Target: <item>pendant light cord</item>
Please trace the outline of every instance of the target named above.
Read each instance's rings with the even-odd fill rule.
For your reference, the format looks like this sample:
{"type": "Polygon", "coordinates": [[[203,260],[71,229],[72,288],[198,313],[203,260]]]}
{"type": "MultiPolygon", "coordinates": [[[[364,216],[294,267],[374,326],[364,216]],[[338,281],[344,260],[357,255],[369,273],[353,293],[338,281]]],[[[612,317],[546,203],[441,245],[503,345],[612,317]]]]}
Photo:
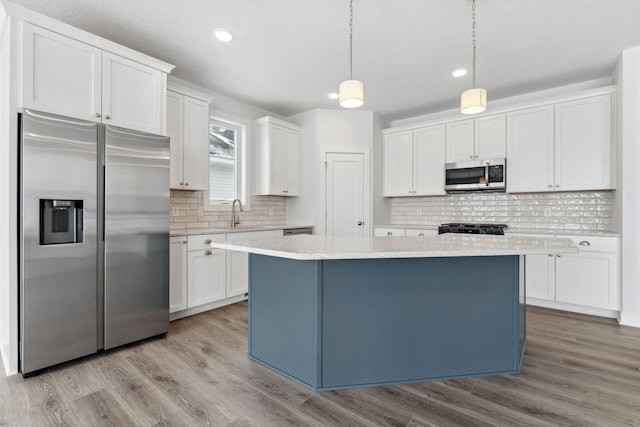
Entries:
{"type": "Polygon", "coordinates": [[[476,30],[475,32],[476,26],[476,1],[472,0],[472,29],[473,51],[473,62],[472,85],[473,90],[476,86],[476,30]]]}
{"type": "Polygon", "coordinates": [[[350,53],[350,80],[353,80],[353,57],[352,40],[353,18],[353,0],[350,0],[350,12],[349,25],[350,53]]]}

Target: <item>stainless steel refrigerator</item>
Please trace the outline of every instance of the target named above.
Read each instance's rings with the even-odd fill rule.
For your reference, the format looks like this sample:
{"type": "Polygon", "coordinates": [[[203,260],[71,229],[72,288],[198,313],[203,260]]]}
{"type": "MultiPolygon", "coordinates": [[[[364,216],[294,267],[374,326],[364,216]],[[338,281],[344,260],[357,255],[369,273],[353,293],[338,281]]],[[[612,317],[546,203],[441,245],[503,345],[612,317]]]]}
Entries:
{"type": "Polygon", "coordinates": [[[28,110],[20,115],[20,323],[20,371],[26,374],[66,361],[142,339],[166,333],[169,325],[168,255],[169,241],[169,138],[28,110]]]}

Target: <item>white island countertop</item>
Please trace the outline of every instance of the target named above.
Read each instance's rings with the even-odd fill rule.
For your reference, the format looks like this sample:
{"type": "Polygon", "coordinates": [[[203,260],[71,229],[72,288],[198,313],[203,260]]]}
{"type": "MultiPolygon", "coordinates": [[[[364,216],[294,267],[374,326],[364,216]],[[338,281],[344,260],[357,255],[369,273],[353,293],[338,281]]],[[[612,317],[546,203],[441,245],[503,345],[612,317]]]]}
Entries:
{"type": "Polygon", "coordinates": [[[469,256],[489,256],[543,254],[563,254],[578,253],[578,248],[570,239],[564,238],[525,237],[482,235],[443,234],[436,236],[413,237],[331,237],[316,235],[299,235],[252,241],[229,241],[222,243],[212,243],[211,247],[229,250],[299,260],[361,259],[390,258],[456,257],[469,256]]]}

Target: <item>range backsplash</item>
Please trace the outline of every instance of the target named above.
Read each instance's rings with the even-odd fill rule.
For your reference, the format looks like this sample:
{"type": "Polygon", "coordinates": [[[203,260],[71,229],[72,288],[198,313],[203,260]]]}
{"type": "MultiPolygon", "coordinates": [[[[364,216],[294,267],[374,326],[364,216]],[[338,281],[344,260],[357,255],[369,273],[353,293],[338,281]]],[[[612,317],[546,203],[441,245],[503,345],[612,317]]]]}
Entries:
{"type": "MultiPolygon", "coordinates": [[[[171,190],[170,207],[170,231],[174,232],[188,230],[227,227],[231,224],[231,211],[208,211],[203,209],[203,215],[198,215],[198,208],[204,207],[204,191],[189,191],[171,190]],[[174,215],[174,208],[179,211],[174,215]]],[[[240,225],[245,226],[270,225],[284,225],[286,221],[286,198],[278,196],[252,196],[251,201],[250,211],[239,212],[240,225]]]]}
{"type": "Polygon", "coordinates": [[[395,225],[436,225],[449,222],[472,222],[505,223],[512,229],[584,230],[591,231],[611,231],[612,201],[614,192],[607,191],[597,192],[570,192],[515,194],[493,193],[469,194],[458,194],[435,197],[409,198],[391,198],[390,224],[395,225]]]}

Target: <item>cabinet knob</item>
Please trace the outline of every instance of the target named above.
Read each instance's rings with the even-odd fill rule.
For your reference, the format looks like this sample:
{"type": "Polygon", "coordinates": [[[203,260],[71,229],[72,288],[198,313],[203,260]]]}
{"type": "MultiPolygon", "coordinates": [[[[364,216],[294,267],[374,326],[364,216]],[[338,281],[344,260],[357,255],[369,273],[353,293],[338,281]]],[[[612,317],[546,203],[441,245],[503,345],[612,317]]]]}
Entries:
{"type": "Polygon", "coordinates": [[[424,237],[424,233],[419,233],[418,236],[420,237],[424,237]]]}
{"type": "Polygon", "coordinates": [[[187,244],[187,241],[185,240],[181,242],[184,244],[187,244]]]}
{"type": "Polygon", "coordinates": [[[556,184],[555,187],[558,188],[561,186],[558,184],[556,184]]]}
{"type": "Polygon", "coordinates": [[[560,258],[561,256],[561,254],[557,254],[556,257],[560,258]]]}
{"type": "Polygon", "coordinates": [[[110,119],[110,115],[108,113],[106,116],[105,114],[105,119],[109,120],[110,119]]]}
{"type": "Polygon", "coordinates": [[[392,236],[393,234],[393,233],[389,231],[387,234],[388,236],[392,236]]]}
{"type": "Polygon", "coordinates": [[[184,182],[179,182],[179,185],[182,185],[180,186],[184,185],[184,182]]]}
{"type": "Polygon", "coordinates": [[[579,242],[579,245],[582,246],[589,246],[591,245],[590,242],[586,241],[583,241],[579,242]]]}
{"type": "Polygon", "coordinates": [[[365,223],[362,221],[358,221],[357,224],[359,226],[361,226],[365,223]]]}
{"type": "Polygon", "coordinates": [[[548,257],[553,257],[553,254],[548,254],[548,257]]]}
{"type": "Polygon", "coordinates": [[[184,185],[186,186],[189,186],[189,183],[187,182],[186,181],[184,185]]]}
{"type": "Polygon", "coordinates": [[[99,113],[95,113],[95,117],[100,118],[101,116],[101,114],[99,113]]]}
{"type": "Polygon", "coordinates": [[[205,245],[210,245],[212,242],[212,240],[210,239],[206,239],[204,242],[205,245]]]}
{"type": "Polygon", "coordinates": [[[204,255],[207,256],[212,255],[212,251],[208,250],[206,251],[205,251],[204,255]]]}
{"type": "Polygon", "coordinates": [[[553,188],[553,185],[549,184],[551,185],[548,185],[548,188],[553,188]]]}
{"type": "Polygon", "coordinates": [[[470,159],[474,159],[474,156],[472,155],[469,156],[470,159]]]}

